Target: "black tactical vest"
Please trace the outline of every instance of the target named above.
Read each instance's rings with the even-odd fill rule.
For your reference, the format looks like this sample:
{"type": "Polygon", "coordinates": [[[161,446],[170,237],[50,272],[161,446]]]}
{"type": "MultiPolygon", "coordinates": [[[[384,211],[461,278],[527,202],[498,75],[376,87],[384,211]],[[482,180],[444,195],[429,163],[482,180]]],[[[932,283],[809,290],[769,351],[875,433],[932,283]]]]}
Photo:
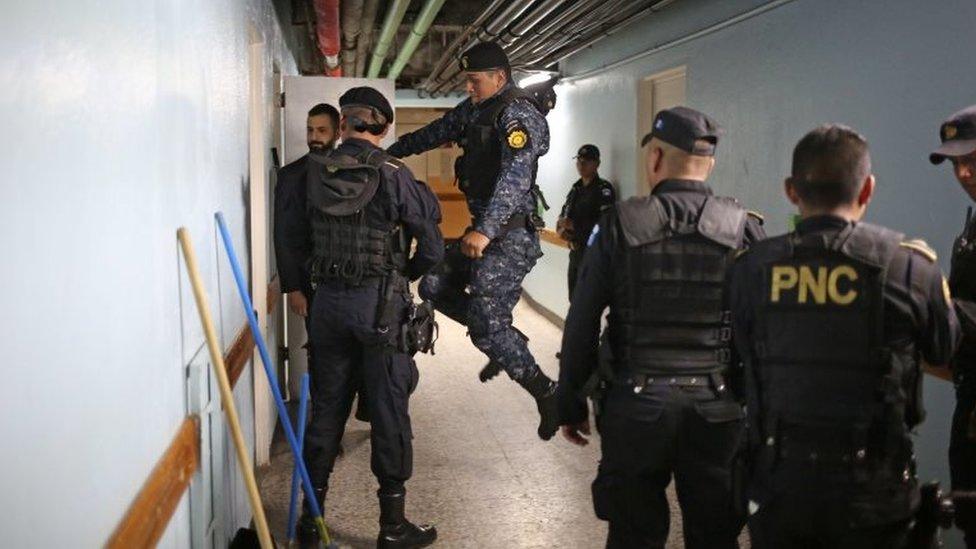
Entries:
{"type": "Polygon", "coordinates": [[[404,271],[406,263],[406,249],[400,225],[390,220],[386,214],[392,210],[392,199],[386,189],[380,169],[384,163],[398,162],[380,149],[370,149],[355,157],[332,151],[310,154],[307,199],[310,223],[313,235],[313,246],[311,271],[313,282],[320,282],[327,279],[338,279],[357,285],[367,278],[387,276],[392,273],[404,271]]]}
{"type": "Polygon", "coordinates": [[[500,136],[497,127],[498,119],[506,107],[517,99],[522,98],[532,101],[531,96],[517,87],[512,87],[486,100],[478,106],[479,112],[477,117],[467,125],[461,143],[465,155],[458,160],[459,188],[469,198],[488,200],[492,196],[501,167],[501,153],[500,136]]]}
{"type": "Polygon", "coordinates": [[[727,305],[726,276],[737,251],[742,248],[747,212],[734,199],[708,196],[697,219],[672,219],[658,198],[652,195],[623,201],[616,206],[621,233],[625,240],[620,263],[625,266],[614,274],[616,287],[626,289],[625,301],[611,308],[609,332],[615,358],[613,368],[619,372],[652,375],[677,375],[716,374],[725,370],[731,359],[731,316],[727,305]]]}
{"type": "Polygon", "coordinates": [[[776,469],[789,463],[790,470],[833,471],[844,480],[845,489],[860,495],[852,500],[851,522],[896,521],[911,510],[915,484],[909,426],[919,420],[908,416],[916,406],[912,392],[904,387],[904,373],[915,366],[915,349],[897,352],[886,346],[884,330],[884,288],[888,267],[904,235],[876,226],[859,222],[835,234],[789,234],[763,242],[761,261],[764,266],[762,285],[763,304],[755,311],[753,376],[761,410],[756,416],[760,433],[757,472],[759,484],[775,484],[776,469]],[[870,502],[859,508],[856,501],[870,502]]]}

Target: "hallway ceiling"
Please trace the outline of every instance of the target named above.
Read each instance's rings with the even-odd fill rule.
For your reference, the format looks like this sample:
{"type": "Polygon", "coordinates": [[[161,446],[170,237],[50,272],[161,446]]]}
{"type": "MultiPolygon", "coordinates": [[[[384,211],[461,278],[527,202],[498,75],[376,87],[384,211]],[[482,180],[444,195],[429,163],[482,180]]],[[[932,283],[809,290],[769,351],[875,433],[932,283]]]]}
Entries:
{"type": "MultiPolygon", "coordinates": [[[[559,61],[603,39],[639,18],[664,8],[677,0],[446,0],[423,37],[397,77],[396,88],[414,88],[424,94],[439,95],[459,88],[460,82],[455,60],[462,50],[479,39],[494,39],[503,45],[516,70],[527,71],[556,68],[559,61]]],[[[295,54],[300,72],[305,75],[329,74],[319,37],[324,35],[317,25],[323,25],[330,16],[321,8],[329,4],[329,0],[273,0],[288,45],[295,54]],[[316,17],[316,4],[321,9],[316,17]]],[[[346,36],[345,48],[339,56],[339,67],[345,66],[344,76],[364,76],[387,12],[396,0],[378,0],[376,20],[366,23],[361,6],[371,0],[339,0],[339,33],[342,37],[341,23],[347,16],[373,28],[372,39],[359,47],[367,59],[355,63],[357,50],[350,48],[349,37],[357,42],[365,40],[362,32],[357,36],[346,36]]],[[[411,0],[397,30],[380,72],[380,77],[388,77],[389,69],[429,0],[411,0]]]]}

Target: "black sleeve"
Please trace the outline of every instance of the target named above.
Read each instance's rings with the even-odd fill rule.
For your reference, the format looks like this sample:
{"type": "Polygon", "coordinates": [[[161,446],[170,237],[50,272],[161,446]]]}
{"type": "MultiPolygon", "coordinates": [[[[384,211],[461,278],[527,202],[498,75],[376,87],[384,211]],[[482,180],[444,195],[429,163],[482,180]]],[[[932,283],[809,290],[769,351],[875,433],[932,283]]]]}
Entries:
{"type": "Polygon", "coordinates": [[[912,280],[911,294],[918,333],[919,348],[928,363],[936,366],[947,365],[961,341],[961,330],[944,277],[937,264],[912,252],[910,259],[909,272],[913,273],[912,280]]]}
{"type": "Polygon", "coordinates": [[[603,187],[601,190],[600,211],[601,213],[607,211],[617,201],[616,191],[612,183],[608,181],[603,181],[603,187]]]}
{"type": "Polygon", "coordinates": [[[567,195],[564,203],[561,209],[559,218],[563,218],[567,217],[570,206],[571,206],[575,190],[575,187],[571,187],[571,189],[567,195]]]}
{"type": "Polygon", "coordinates": [[[575,424],[587,419],[588,410],[585,398],[581,393],[584,386],[598,365],[598,350],[601,319],[605,308],[609,305],[612,294],[612,261],[615,242],[616,225],[615,218],[609,214],[603,216],[591,235],[589,245],[581,266],[572,302],[566,319],[561,349],[558,394],[561,424],[575,424]]]}
{"type": "Polygon", "coordinates": [[[741,368],[742,392],[748,410],[753,411],[748,420],[749,435],[751,440],[758,440],[758,434],[762,432],[759,418],[755,411],[760,410],[760,392],[759,379],[754,370],[753,351],[751,343],[754,337],[753,328],[753,320],[754,304],[763,297],[758,295],[755,282],[762,274],[756,269],[752,268],[747,256],[742,256],[734,263],[730,277],[730,307],[732,312],[733,334],[733,341],[739,362],[736,367],[741,368]]]}
{"type": "Polygon", "coordinates": [[[748,214],[747,217],[743,243],[747,246],[767,238],[763,225],[763,221],[752,214],[748,214]]]}
{"type": "Polygon", "coordinates": [[[444,242],[439,226],[441,215],[439,204],[434,194],[425,183],[416,181],[408,168],[401,167],[392,173],[398,198],[398,214],[408,236],[417,241],[416,253],[408,260],[407,273],[410,280],[416,280],[440,262],[444,255],[444,242]]]}
{"type": "Polygon", "coordinates": [[[287,166],[280,171],[278,180],[274,193],[274,242],[276,261],[282,292],[306,291],[309,284],[309,277],[306,264],[311,252],[311,239],[309,223],[306,210],[305,189],[305,170],[291,168],[287,166]]]}

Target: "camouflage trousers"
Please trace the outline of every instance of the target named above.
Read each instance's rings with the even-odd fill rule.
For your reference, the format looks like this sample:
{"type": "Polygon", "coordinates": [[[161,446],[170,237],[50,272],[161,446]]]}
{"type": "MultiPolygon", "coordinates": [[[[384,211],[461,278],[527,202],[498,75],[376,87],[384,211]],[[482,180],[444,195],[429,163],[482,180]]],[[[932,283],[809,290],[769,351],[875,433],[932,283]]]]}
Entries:
{"type": "Polygon", "coordinates": [[[468,327],[468,333],[474,345],[492,361],[500,364],[513,380],[531,379],[539,368],[527,345],[526,341],[512,325],[512,312],[521,295],[521,283],[542,254],[538,234],[524,229],[515,229],[492,241],[485,250],[482,258],[475,260],[464,258],[457,249],[449,249],[443,266],[423,278],[420,287],[420,295],[433,303],[437,310],[468,327]]]}

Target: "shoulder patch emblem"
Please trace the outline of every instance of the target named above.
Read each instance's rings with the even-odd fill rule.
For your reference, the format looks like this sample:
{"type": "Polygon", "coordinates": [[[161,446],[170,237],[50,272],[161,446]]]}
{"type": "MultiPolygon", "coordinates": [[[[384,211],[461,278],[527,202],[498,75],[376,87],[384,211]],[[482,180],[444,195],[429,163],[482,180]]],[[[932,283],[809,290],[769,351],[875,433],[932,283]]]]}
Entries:
{"type": "Polygon", "coordinates": [[[914,239],[901,242],[899,246],[910,249],[926,257],[930,262],[935,263],[937,260],[937,255],[935,251],[930,248],[924,240],[920,239],[914,239]]]}
{"type": "Polygon", "coordinates": [[[756,219],[757,219],[760,224],[760,225],[764,224],[764,216],[758,212],[752,210],[748,210],[746,215],[748,215],[756,219]]]}
{"type": "Polygon", "coordinates": [[[510,130],[507,135],[507,142],[510,147],[514,149],[521,149],[525,147],[528,141],[528,135],[522,128],[515,128],[517,129],[510,130]]]}
{"type": "Polygon", "coordinates": [[[612,196],[613,192],[613,189],[608,186],[606,186],[601,191],[603,196],[608,198],[612,196]]]}

